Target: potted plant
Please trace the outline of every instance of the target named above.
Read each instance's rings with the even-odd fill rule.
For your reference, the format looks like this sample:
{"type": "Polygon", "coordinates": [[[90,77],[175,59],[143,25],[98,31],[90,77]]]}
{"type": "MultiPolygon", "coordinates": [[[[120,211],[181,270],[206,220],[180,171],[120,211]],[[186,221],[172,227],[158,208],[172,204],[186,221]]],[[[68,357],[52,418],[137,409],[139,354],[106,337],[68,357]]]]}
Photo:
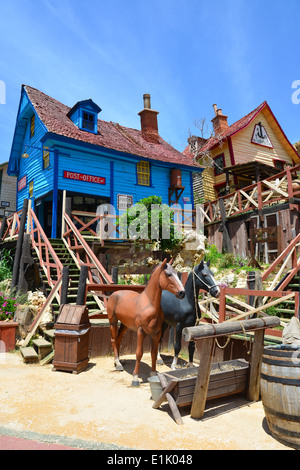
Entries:
{"type": "Polygon", "coordinates": [[[10,351],[15,349],[15,340],[16,328],[18,327],[18,323],[14,321],[14,317],[18,304],[16,298],[7,294],[0,292],[0,352],[5,352],[10,351]]]}

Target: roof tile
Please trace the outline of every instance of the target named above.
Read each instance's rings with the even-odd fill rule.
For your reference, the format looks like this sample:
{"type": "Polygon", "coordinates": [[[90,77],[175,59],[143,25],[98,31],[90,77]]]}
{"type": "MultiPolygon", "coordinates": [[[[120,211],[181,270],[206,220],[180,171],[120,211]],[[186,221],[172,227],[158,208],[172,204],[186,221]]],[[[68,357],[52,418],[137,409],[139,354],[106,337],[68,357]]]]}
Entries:
{"type": "Polygon", "coordinates": [[[70,108],[51,97],[38,90],[27,85],[23,86],[39,117],[47,128],[49,132],[87,143],[145,158],[180,165],[184,165],[196,167],[200,169],[200,166],[194,161],[193,156],[184,154],[178,151],[160,137],[158,144],[145,141],[142,136],[140,130],[125,127],[115,123],[98,119],[98,133],[94,134],[81,130],[67,117],[70,108]]]}

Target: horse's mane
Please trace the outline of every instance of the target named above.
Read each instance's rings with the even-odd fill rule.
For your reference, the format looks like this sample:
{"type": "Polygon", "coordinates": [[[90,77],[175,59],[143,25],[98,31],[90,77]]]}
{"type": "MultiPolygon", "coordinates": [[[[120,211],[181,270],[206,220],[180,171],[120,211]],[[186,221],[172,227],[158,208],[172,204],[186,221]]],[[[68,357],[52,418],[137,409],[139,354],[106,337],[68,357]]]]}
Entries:
{"type": "Polygon", "coordinates": [[[160,262],[159,264],[154,267],[151,272],[149,280],[150,280],[153,274],[156,270],[161,264],[160,262]]]}

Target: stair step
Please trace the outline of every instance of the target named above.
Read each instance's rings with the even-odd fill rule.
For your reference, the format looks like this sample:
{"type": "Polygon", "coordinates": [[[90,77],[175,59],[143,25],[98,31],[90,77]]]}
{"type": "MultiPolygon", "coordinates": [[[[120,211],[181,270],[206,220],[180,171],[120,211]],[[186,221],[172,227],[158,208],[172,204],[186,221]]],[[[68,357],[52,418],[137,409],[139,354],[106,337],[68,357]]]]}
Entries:
{"type": "Polygon", "coordinates": [[[31,347],[21,347],[20,350],[22,356],[25,363],[31,363],[38,362],[38,355],[36,351],[33,347],[29,346],[31,347]]]}
{"type": "Polygon", "coordinates": [[[47,337],[47,341],[48,339],[52,346],[54,345],[55,337],[55,329],[48,329],[50,330],[45,330],[44,332],[44,336],[47,337]]]}
{"type": "Polygon", "coordinates": [[[34,346],[37,351],[39,360],[41,360],[43,359],[51,352],[52,348],[52,344],[44,338],[39,338],[32,341],[32,342],[34,346]]]}
{"type": "Polygon", "coordinates": [[[50,362],[51,362],[54,357],[54,355],[55,351],[53,349],[51,352],[40,361],[40,365],[42,365],[42,366],[49,363],[50,362]]]}
{"type": "Polygon", "coordinates": [[[34,339],[32,342],[33,344],[39,348],[51,347],[51,343],[44,338],[37,338],[39,339],[34,339]]]}
{"type": "Polygon", "coordinates": [[[295,310],[288,309],[284,309],[276,307],[276,311],[279,312],[287,314],[291,314],[293,315],[295,314],[295,310]]]}

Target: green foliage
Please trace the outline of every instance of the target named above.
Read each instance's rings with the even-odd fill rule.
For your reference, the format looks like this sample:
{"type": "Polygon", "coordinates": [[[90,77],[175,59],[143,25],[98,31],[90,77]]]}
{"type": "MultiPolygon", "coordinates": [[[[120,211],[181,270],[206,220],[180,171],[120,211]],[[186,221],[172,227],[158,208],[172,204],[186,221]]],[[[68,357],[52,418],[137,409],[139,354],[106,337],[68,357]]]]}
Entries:
{"type": "Polygon", "coordinates": [[[120,224],[122,227],[126,226],[127,234],[128,239],[133,238],[133,232],[137,240],[150,240],[158,243],[158,247],[163,251],[176,249],[179,245],[183,237],[175,229],[173,222],[174,213],[167,204],[162,204],[162,199],[158,196],[150,196],[140,200],[133,206],[127,209],[126,213],[123,214],[120,219],[120,224]]]}
{"type": "Polygon", "coordinates": [[[243,259],[239,256],[236,256],[232,253],[219,253],[215,245],[206,245],[206,253],[205,257],[206,261],[210,260],[211,266],[215,267],[219,272],[220,272],[226,269],[231,269],[234,273],[238,274],[242,270],[247,272],[256,270],[248,265],[249,261],[247,258],[243,259]]]}
{"type": "Polygon", "coordinates": [[[0,253],[0,282],[6,279],[7,279],[11,278],[12,274],[13,266],[13,259],[11,255],[10,251],[6,250],[7,249],[2,249],[0,253]]]}
{"type": "Polygon", "coordinates": [[[1,321],[8,320],[12,319],[19,304],[17,301],[16,297],[13,297],[8,294],[6,294],[0,293],[0,319],[1,321]]]}

